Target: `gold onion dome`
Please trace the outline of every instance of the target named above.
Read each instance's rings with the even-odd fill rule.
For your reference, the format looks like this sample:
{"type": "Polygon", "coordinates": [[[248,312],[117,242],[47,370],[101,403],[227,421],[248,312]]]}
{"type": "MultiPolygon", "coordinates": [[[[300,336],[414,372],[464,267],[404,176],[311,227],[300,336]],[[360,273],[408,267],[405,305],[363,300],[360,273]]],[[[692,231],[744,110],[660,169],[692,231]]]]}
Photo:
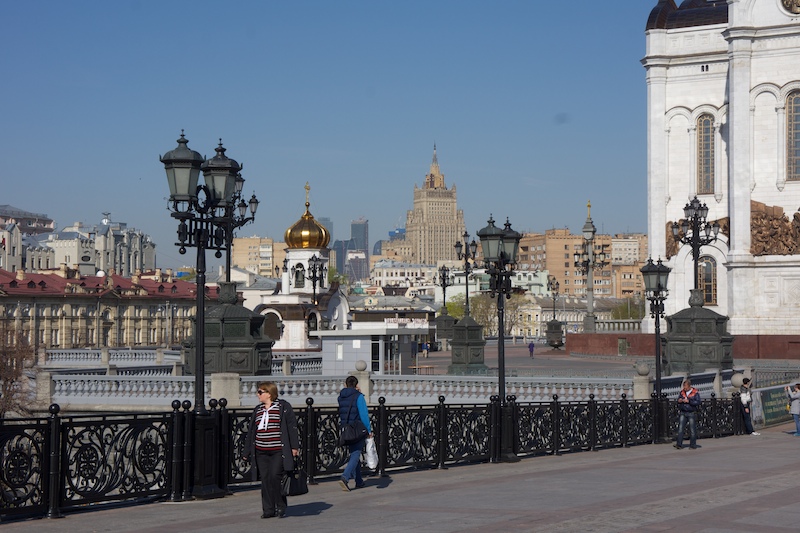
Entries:
{"type": "Polygon", "coordinates": [[[315,220],[309,209],[310,204],[308,198],[310,188],[307,182],[305,187],[306,191],[305,213],[302,216],[296,223],[286,230],[285,234],[284,241],[289,249],[326,248],[330,241],[330,235],[327,229],[315,220]]]}

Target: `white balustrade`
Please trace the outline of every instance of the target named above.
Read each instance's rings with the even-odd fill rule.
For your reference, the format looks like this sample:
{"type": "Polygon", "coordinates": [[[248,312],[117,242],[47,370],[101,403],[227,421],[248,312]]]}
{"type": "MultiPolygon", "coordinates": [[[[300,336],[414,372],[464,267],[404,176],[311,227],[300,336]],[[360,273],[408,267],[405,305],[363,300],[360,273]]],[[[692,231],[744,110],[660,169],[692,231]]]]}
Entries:
{"type": "MultiPolygon", "coordinates": [[[[56,374],[51,376],[54,390],[51,401],[73,409],[110,407],[160,406],[168,410],[173,399],[194,401],[194,377],[163,375],[92,375],[56,374]]],[[[491,396],[498,393],[498,378],[478,376],[384,376],[372,375],[370,386],[370,404],[377,404],[380,397],[385,397],[388,405],[429,405],[438,403],[439,396],[444,396],[447,404],[488,403],[491,396]]],[[[541,377],[537,378],[508,378],[506,382],[506,394],[515,396],[518,403],[552,401],[554,394],[563,402],[586,402],[593,393],[595,400],[618,400],[623,393],[633,400],[633,385],[631,379],[611,379],[541,377]]],[[[240,405],[245,407],[257,405],[256,389],[260,381],[272,381],[276,383],[282,397],[297,407],[304,406],[307,398],[313,398],[315,407],[336,405],[337,398],[347,376],[241,376],[239,383],[240,405]]],[[[207,376],[205,383],[205,397],[210,400],[211,376],[207,376]]]]}

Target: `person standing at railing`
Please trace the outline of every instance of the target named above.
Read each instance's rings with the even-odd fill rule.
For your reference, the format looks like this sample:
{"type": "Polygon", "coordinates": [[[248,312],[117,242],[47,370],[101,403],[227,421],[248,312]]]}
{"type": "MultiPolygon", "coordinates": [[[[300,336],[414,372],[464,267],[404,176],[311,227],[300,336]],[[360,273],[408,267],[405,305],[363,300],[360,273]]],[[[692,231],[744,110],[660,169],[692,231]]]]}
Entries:
{"type": "Polygon", "coordinates": [[[746,432],[751,435],[757,436],[761,434],[754,431],[751,416],[751,393],[750,389],[751,385],[751,380],[748,378],[743,378],[741,387],[740,388],[740,398],[742,405],[742,411],[746,432]]]}
{"type": "Polygon", "coordinates": [[[790,402],[790,412],[795,422],[796,430],[793,436],[800,436],[800,383],[796,383],[791,389],[788,385],[785,388],[790,402]]]}
{"type": "Polygon", "coordinates": [[[243,459],[250,461],[254,458],[255,462],[253,470],[254,480],[259,474],[261,479],[262,518],[278,517],[284,518],[287,507],[287,498],[281,494],[281,480],[284,473],[294,470],[294,458],[299,454],[299,438],[296,419],[292,406],[286,401],[278,398],[278,389],[274,382],[259,382],[257,391],[259,403],[253,410],[250,420],[250,427],[245,442],[243,459]]]}
{"type": "Polygon", "coordinates": [[[678,431],[674,447],[678,449],[683,449],[683,438],[687,422],[689,423],[690,439],[690,448],[694,449],[698,448],[696,441],[696,427],[697,411],[701,403],[701,399],[699,391],[695,388],[691,386],[691,381],[687,378],[683,381],[682,388],[677,401],[680,414],[678,431]]]}
{"type": "Polygon", "coordinates": [[[340,422],[342,427],[353,422],[359,417],[367,432],[365,438],[351,444],[347,444],[350,455],[347,464],[341,477],[339,483],[343,491],[351,491],[348,483],[351,478],[355,480],[355,488],[362,488],[366,485],[361,474],[361,457],[366,437],[373,437],[366,402],[364,396],[358,389],[358,379],[351,375],[346,378],[345,387],[340,393],[338,399],[340,422]]]}

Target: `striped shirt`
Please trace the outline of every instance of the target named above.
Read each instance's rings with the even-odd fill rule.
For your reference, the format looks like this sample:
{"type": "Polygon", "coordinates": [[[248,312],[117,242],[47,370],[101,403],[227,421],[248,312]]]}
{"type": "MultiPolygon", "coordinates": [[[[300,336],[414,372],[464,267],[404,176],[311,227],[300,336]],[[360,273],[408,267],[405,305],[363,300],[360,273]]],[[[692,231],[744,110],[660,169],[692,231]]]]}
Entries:
{"type": "Polygon", "coordinates": [[[255,445],[257,450],[264,451],[280,451],[282,447],[281,439],[280,406],[278,402],[273,402],[268,409],[262,404],[256,416],[256,428],[255,445]],[[266,415],[266,421],[263,420],[266,415]]]}

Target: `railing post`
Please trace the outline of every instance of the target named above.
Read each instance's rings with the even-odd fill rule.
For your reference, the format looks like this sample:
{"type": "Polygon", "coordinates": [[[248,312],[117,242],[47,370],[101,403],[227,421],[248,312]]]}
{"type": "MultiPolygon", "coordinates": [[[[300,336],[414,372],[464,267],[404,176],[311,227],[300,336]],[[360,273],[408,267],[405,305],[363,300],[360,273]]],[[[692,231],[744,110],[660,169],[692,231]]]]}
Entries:
{"type": "Polygon", "coordinates": [[[497,394],[490,397],[489,414],[489,452],[490,462],[495,463],[499,462],[500,448],[500,430],[499,426],[501,419],[500,406],[500,398],[497,394]]]}
{"type": "Polygon", "coordinates": [[[218,405],[220,406],[219,415],[220,454],[219,461],[219,471],[218,476],[219,480],[218,484],[221,490],[227,494],[233,494],[228,488],[232,459],[232,433],[230,421],[230,414],[226,407],[228,403],[227,398],[220,398],[218,405]]]}
{"type": "Polygon", "coordinates": [[[513,450],[515,455],[520,453],[520,434],[521,430],[520,425],[520,408],[518,404],[516,404],[516,396],[512,395],[510,399],[512,403],[513,409],[513,450]]]}
{"type": "Polygon", "coordinates": [[[713,391],[711,395],[712,429],[712,434],[713,438],[718,438],[720,433],[719,429],[718,416],[718,403],[716,395],[713,391]]]}
{"type": "Polygon", "coordinates": [[[621,410],[623,419],[622,434],[622,443],[621,443],[623,447],[629,447],[630,433],[630,424],[629,420],[630,414],[630,405],[626,394],[622,392],[621,399],[621,410]]]}
{"type": "Polygon", "coordinates": [[[553,425],[552,448],[552,455],[561,455],[560,450],[561,435],[560,412],[560,406],[558,400],[558,394],[552,395],[553,401],[551,404],[553,413],[553,425]]]}
{"type": "Polygon", "coordinates": [[[192,444],[194,433],[193,428],[194,414],[190,410],[193,404],[188,400],[184,400],[182,404],[184,411],[183,457],[183,467],[182,500],[186,501],[192,499],[192,460],[193,448],[192,444]]]}
{"type": "Polygon", "coordinates": [[[505,410],[502,412],[501,431],[501,441],[500,448],[501,460],[505,462],[515,462],[519,460],[516,454],[518,449],[518,433],[516,430],[517,412],[516,395],[507,395],[506,400],[506,405],[500,408],[505,410]]]}
{"type": "Polygon", "coordinates": [[[314,401],[312,397],[307,397],[305,401],[306,405],[305,414],[305,428],[303,461],[305,468],[308,483],[313,485],[317,484],[315,480],[317,461],[318,444],[317,440],[317,421],[313,405],[314,401]]]}
{"type": "Polygon", "coordinates": [[[183,458],[182,454],[184,445],[183,440],[183,428],[184,422],[182,413],[180,413],[181,403],[179,400],[173,400],[172,405],[173,410],[172,417],[172,454],[171,477],[171,487],[169,500],[173,502],[179,502],[182,498],[182,476],[183,458]]]}
{"type": "Polygon", "coordinates": [[[378,416],[378,426],[379,430],[378,437],[378,455],[379,457],[378,472],[377,472],[380,477],[385,477],[386,475],[385,471],[388,460],[388,411],[386,405],[386,400],[384,396],[379,397],[378,416]]]}
{"type": "Polygon", "coordinates": [[[588,404],[590,421],[589,444],[589,451],[598,451],[597,442],[598,442],[597,429],[597,403],[594,394],[590,392],[588,404]]]}
{"type": "MultiPolygon", "coordinates": [[[[731,400],[733,405],[739,407],[731,409],[731,411],[739,411],[738,417],[735,412],[731,414],[735,418],[731,422],[734,435],[741,435],[745,431],[743,418],[745,406],[741,403],[741,394],[738,392],[733,392],[731,400]]],[[[752,409],[750,415],[752,424],[752,409]]]]}
{"type": "Polygon", "coordinates": [[[54,403],[50,405],[49,409],[50,415],[49,434],[49,465],[48,488],[48,510],[46,514],[46,518],[62,518],[63,516],[60,511],[61,488],[60,486],[61,474],[60,470],[61,462],[61,441],[60,437],[61,425],[60,417],[57,415],[60,411],[60,406],[54,403]]]}
{"type": "Polygon", "coordinates": [[[437,462],[437,469],[445,469],[445,462],[447,457],[448,441],[447,408],[445,404],[445,396],[441,395],[438,397],[439,403],[437,410],[438,414],[437,421],[438,431],[437,462]]]}
{"type": "Polygon", "coordinates": [[[652,417],[652,429],[651,433],[652,439],[652,443],[658,443],[660,439],[660,430],[659,426],[660,410],[660,403],[657,392],[651,393],[652,417]]]}

